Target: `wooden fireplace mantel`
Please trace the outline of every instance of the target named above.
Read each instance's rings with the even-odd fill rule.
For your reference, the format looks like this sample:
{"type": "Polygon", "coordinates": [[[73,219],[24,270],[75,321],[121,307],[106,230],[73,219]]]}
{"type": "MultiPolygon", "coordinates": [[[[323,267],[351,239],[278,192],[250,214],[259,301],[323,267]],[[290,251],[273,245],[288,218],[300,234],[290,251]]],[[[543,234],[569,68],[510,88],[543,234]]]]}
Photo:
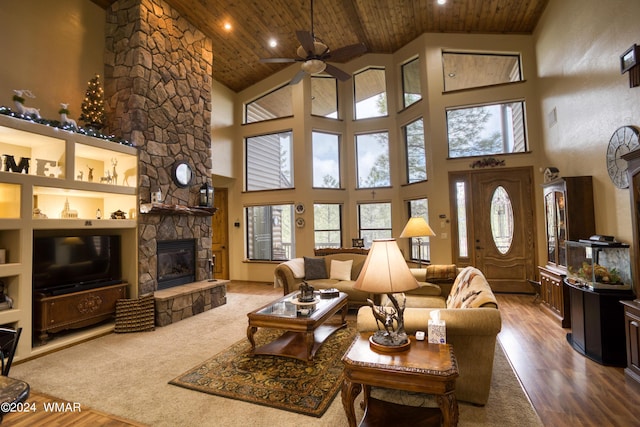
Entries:
{"type": "Polygon", "coordinates": [[[140,213],[143,214],[172,215],[181,215],[204,216],[212,216],[217,210],[217,208],[211,207],[196,206],[174,205],[159,203],[142,203],[140,206],[140,213]]]}

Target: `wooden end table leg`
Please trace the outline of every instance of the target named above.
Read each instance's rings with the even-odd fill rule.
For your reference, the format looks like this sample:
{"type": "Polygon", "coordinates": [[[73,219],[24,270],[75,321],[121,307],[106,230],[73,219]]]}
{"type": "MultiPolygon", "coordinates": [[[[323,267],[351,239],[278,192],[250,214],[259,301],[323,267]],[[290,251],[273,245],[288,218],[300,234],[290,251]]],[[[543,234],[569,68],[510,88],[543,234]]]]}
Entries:
{"type": "Polygon", "coordinates": [[[247,329],[247,338],[251,345],[251,351],[253,352],[255,349],[254,333],[257,331],[257,327],[256,327],[249,325],[247,329]]]}
{"type": "Polygon", "coordinates": [[[341,311],[341,321],[343,325],[346,325],[346,316],[348,313],[348,304],[345,304],[341,311]]]}
{"type": "Polygon", "coordinates": [[[454,427],[458,425],[458,420],[459,412],[458,405],[456,397],[454,393],[450,393],[443,395],[437,395],[437,401],[442,413],[443,417],[443,427],[454,427]]]}
{"type": "Polygon", "coordinates": [[[355,415],[355,410],[354,405],[356,396],[361,392],[362,386],[361,384],[351,382],[350,380],[345,377],[343,381],[341,392],[341,397],[344,410],[348,421],[349,427],[356,427],[357,425],[355,415]]]}
{"type": "Polygon", "coordinates": [[[313,360],[313,349],[315,342],[315,336],[314,331],[310,331],[305,334],[305,342],[307,350],[307,360],[310,364],[313,360]]]}

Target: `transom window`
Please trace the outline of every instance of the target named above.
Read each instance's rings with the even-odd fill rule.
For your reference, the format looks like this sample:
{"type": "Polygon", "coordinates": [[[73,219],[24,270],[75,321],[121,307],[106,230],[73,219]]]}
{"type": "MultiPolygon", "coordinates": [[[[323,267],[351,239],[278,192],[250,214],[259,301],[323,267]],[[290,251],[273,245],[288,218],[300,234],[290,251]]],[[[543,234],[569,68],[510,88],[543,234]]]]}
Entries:
{"type": "Polygon", "coordinates": [[[385,116],[388,114],[385,74],[384,68],[370,68],[353,76],[354,83],[355,103],[355,120],[385,116]]]}
{"type": "Polygon", "coordinates": [[[342,247],[342,232],[341,228],[342,220],[342,206],[339,204],[314,204],[314,238],[315,248],[338,248],[342,247]]]}
{"type": "Polygon", "coordinates": [[[374,239],[384,239],[392,237],[391,204],[384,202],[378,203],[363,203],[358,205],[358,213],[359,237],[364,240],[365,247],[369,249],[374,239]]]}
{"type": "Polygon", "coordinates": [[[424,120],[420,118],[403,127],[405,142],[405,147],[407,171],[407,183],[413,183],[427,180],[427,173],[426,169],[427,165],[424,129],[424,120]]]}
{"type": "Polygon", "coordinates": [[[292,140],[293,136],[291,131],[263,135],[246,138],[246,156],[245,160],[246,168],[246,191],[254,191],[274,189],[284,189],[293,187],[292,164],[292,140]]]}
{"type": "Polygon", "coordinates": [[[522,76],[520,60],[520,55],[516,54],[481,53],[449,52],[443,52],[442,55],[445,92],[464,89],[483,87],[499,84],[522,81],[522,76]]]}
{"type": "Polygon", "coordinates": [[[293,115],[292,96],[292,86],[286,85],[250,102],[245,105],[245,123],[251,123],[274,119],[284,117],[289,117],[293,115]]]}
{"type": "Polygon", "coordinates": [[[338,118],[338,102],[337,81],[334,77],[318,76],[311,76],[311,83],[312,115],[313,115],[336,119],[338,118]]]}
{"type": "Polygon", "coordinates": [[[453,158],[525,152],[526,146],[524,111],[525,106],[523,101],[450,109],[446,111],[448,131],[449,157],[453,158]]]}
{"type": "Polygon", "coordinates": [[[340,173],[340,140],[339,135],[314,131],[312,133],[313,167],[313,187],[318,188],[341,188],[340,173]]]}
{"type": "Polygon", "coordinates": [[[285,205],[275,205],[253,206],[245,208],[247,231],[247,242],[246,247],[247,255],[247,259],[252,260],[280,261],[290,259],[295,256],[294,233],[293,234],[294,207],[290,204],[285,205]]]}
{"type": "Polygon", "coordinates": [[[419,57],[402,65],[401,70],[402,70],[403,96],[403,107],[405,108],[422,99],[421,89],[420,66],[419,57]]]}
{"type": "Polygon", "coordinates": [[[373,133],[356,135],[355,139],[356,147],[358,188],[366,188],[387,187],[391,185],[390,176],[389,151],[389,139],[388,132],[373,133]]]}

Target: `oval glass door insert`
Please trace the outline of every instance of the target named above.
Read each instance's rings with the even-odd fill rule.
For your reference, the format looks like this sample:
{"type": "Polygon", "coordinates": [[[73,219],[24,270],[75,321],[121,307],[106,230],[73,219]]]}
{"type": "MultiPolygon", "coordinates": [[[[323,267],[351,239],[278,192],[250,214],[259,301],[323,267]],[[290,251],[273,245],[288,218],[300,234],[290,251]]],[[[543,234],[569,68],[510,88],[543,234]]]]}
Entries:
{"type": "Polygon", "coordinates": [[[490,216],[492,236],[496,247],[499,252],[504,255],[509,251],[513,240],[514,225],[513,220],[513,210],[510,198],[506,190],[502,186],[498,186],[495,190],[492,197],[490,211],[490,216]]]}

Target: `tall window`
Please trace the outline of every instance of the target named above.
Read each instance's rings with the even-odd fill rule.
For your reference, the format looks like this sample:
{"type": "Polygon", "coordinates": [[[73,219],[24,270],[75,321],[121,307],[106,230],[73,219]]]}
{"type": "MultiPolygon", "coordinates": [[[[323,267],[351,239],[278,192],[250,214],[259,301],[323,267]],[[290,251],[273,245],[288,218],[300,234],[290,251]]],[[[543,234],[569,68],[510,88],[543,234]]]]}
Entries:
{"type": "Polygon", "coordinates": [[[316,248],[338,248],[342,247],[342,236],[341,227],[342,221],[340,204],[314,204],[314,239],[316,248]]]}
{"type": "Polygon", "coordinates": [[[364,239],[365,247],[369,248],[374,239],[392,238],[391,203],[364,203],[358,205],[358,213],[359,237],[364,239]]]}
{"type": "MultiPolygon", "coordinates": [[[[428,235],[419,239],[417,238],[410,238],[411,258],[413,260],[419,260],[421,255],[423,261],[428,262],[430,259],[430,243],[428,235]]],[[[424,199],[417,199],[408,201],[408,208],[409,218],[414,217],[423,217],[429,226],[428,209],[428,201],[425,197],[424,199]]]]}
{"type": "Polygon", "coordinates": [[[281,261],[293,258],[295,256],[294,249],[294,235],[292,226],[294,218],[294,212],[293,205],[266,205],[264,206],[253,206],[245,208],[247,231],[247,243],[246,247],[248,259],[253,260],[281,261]]]}
{"type": "Polygon", "coordinates": [[[524,101],[478,106],[446,110],[447,115],[449,154],[451,158],[526,152],[526,146],[524,112],[524,101]]]}
{"type": "Polygon", "coordinates": [[[426,154],[424,130],[424,120],[422,118],[410,123],[403,128],[404,132],[407,170],[407,183],[413,183],[427,180],[426,164],[426,154]]]}
{"type": "Polygon", "coordinates": [[[465,258],[469,257],[468,235],[467,218],[466,185],[465,181],[456,181],[455,183],[456,201],[455,199],[456,207],[457,222],[458,244],[458,258],[465,258]]]}
{"type": "Polygon", "coordinates": [[[320,188],[340,188],[341,184],[340,177],[340,155],[339,151],[340,145],[340,140],[338,135],[328,133],[312,131],[313,161],[313,187],[320,188]]]}
{"type": "Polygon", "coordinates": [[[356,135],[355,139],[356,147],[358,188],[364,188],[387,187],[391,185],[390,176],[389,151],[389,141],[388,132],[380,132],[378,133],[364,134],[356,135]]]}
{"type": "Polygon", "coordinates": [[[338,119],[338,102],[337,81],[334,77],[318,76],[311,76],[311,85],[312,115],[320,116],[324,117],[338,119]]]}
{"type": "Polygon", "coordinates": [[[355,118],[356,120],[374,117],[386,116],[388,114],[385,75],[385,70],[378,68],[371,68],[354,75],[355,109],[355,118]]]}
{"type": "Polygon", "coordinates": [[[292,171],[292,131],[257,136],[246,138],[246,191],[254,191],[272,189],[284,189],[293,187],[292,171]]]}
{"type": "Polygon", "coordinates": [[[252,123],[284,117],[289,117],[293,115],[292,96],[292,85],[286,85],[275,90],[255,100],[250,102],[245,105],[245,123],[252,123]]]}
{"type": "Polygon", "coordinates": [[[421,89],[420,68],[420,64],[419,57],[402,65],[401,69],[402,73],[403,91],[403,107],[405,108],[422,99],[421,89]]]}
{"type": "Polygon", "coordinates": [[[488,86],[521,81],[522,75],[519,54],[479,53],[457,52],[443,52],[442,55],[445,92],[450,91],[488,86]]]}

